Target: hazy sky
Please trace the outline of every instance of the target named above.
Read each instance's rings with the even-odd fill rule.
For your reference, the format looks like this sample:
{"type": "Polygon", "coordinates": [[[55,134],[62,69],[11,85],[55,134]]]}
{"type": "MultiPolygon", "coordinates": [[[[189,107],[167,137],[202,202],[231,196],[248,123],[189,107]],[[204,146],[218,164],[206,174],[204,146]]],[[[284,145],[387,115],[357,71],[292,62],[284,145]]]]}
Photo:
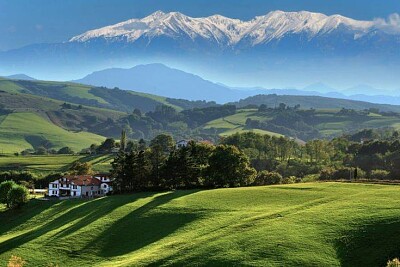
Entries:
{"type": "Polygon", "coordinates": [[[296,11],[305,10],[324,13],[329,15],[338,13],[352,18],[369,20],[379,17],[385,17],[393,13],[400,13],[400,0],[140,0],[13,0],[0,0],[0,50],[7,50],[34,43],[59,42],[65,41],[74,36],[88,30],[130,19],[143,17],[157,10],[170,11],[178,11],[191,16],[205,16],[217,14],[243,19],[249,19],[257,15],[263,15],[273,10],[296,11]]]}

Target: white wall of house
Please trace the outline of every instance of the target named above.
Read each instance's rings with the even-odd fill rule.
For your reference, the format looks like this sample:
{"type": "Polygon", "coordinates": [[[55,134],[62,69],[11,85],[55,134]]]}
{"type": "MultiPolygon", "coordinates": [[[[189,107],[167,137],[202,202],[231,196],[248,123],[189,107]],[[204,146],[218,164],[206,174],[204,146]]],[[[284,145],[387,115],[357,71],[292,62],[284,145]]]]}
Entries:
{"type": "Polygon", "coordinates": [[[72,183],[70,186],[71,191],[70,195],[73,197],[80,197],[81,195],[81,186],[77,185],[76,185],[72,183]]]}
{"type": "Polygon", "coordinates": [[[108,183],[111,182],[110,178],[101,176],[95,176],[95,178],[101,181],[101,185],[82,185],[82,186],[74,184],[74,181],[71,181],[71,183],[67,183],[67,179],[63,177],[60,179],[53,182],[49,183],[48,194],[50,196],[55,196],[59,197],[63,196],[74,197],[88,197],[101,196],[106,194],[112,190],[112,186],[108,183]]]}
{"type": "Polygon", "coordinates": [[[59,194],[59,189],[60,185],[58,180],[55,181],[50,183],[49,186],[48,192],[49,196],[57,196],[58,198],[59,194]]]}
{"type": "Polygon", "coordinates": [[[95,176],[93,177],[101,181],[102,182],[110,182],[111,181],[109,177],[99,176],[95,176]]]}
{"type": "Polygon", "coordinates": [[[112,192],[112,188],[109,184],[105,183],[103,183],[100,185],[100,189],[102,194],[106,194],[110,192],[111,190],[112,192]]]}
{"type": "Polygon", "coordinates": [[[88,197],[92,197],[100,195],[100,193],[99,195],[100,187],[98,186],[92,185],[88,185],[86,186],[82,186],[81,189],[81,196],[88,197]]]}
{"type": "Polygon", "coordinates": [[[180,148],[187,147],[188,145],[188,141],[186,140],[181,140],[176,143],[176,148],[180,148]]]}

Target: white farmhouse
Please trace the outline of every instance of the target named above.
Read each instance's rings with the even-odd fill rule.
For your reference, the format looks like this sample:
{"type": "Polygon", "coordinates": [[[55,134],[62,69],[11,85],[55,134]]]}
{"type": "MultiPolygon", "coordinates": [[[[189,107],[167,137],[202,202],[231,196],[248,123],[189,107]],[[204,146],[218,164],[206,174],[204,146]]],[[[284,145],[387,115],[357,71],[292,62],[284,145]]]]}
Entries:
{"type": "Polygon", "coordinates": [[[100,188],[102,194],[106,194],[112,191],[113,190],[112,186],[112,182],[109,175],[107,174],[101,173],[94,175],[95,176],[93,177],[101,181],[100,188]]]}
{"type": "Polygon", "coordinates": [[[185,147],[187,147],[189,142],[188,140],[181,140],[177,142],[176,143],[176,147],[177,149],[185,147]]]}
{"type": "Polygon", "coordinates": [[[61,178],[50,183],[49,182],[48,194],[49,196],[64,197],[89,197],[102,196],[106,194],[112,190],[111,181],[109,177],[105,174],[99,174],[94,176],[87,175],[69,176],[64,176],[61,178]]]}

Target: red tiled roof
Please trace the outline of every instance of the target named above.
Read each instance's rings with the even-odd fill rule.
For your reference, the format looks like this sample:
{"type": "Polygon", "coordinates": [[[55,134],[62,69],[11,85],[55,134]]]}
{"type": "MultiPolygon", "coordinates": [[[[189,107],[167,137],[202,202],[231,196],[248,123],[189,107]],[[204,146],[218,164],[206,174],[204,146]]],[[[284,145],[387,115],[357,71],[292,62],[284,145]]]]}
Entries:
{"type": "Polygon", "coordinates": [[[110,173],[98,173],[92,176],[96,177],[109,177],[110,175],[110,173]]]}
{"type": "Polygon", "coordinates": [[[83,175],[73,176],[69,175],[71,176],[65,176],[62,178],[67,178],[67,183],[72,183],[75,185],[80,185],[78,186],[87,185],[87,186],[92,185],[97,186],[101,184],[101,181],[89,175],[83,175]]]}

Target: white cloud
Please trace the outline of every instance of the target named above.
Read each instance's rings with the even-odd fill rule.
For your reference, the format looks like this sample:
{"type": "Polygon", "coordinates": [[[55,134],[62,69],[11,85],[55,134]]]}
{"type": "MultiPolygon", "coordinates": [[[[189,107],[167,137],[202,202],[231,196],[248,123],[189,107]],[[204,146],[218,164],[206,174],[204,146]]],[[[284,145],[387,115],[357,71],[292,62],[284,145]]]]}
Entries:
{"type": "Polygon", "coordinates": [[[376,27],[390,34],[396,34],[400,33],[400,16],[398,13],[394,13],[390,15],[385,19],[383,18],[378,18],[374,19],[374,20],[376,27]]]}

